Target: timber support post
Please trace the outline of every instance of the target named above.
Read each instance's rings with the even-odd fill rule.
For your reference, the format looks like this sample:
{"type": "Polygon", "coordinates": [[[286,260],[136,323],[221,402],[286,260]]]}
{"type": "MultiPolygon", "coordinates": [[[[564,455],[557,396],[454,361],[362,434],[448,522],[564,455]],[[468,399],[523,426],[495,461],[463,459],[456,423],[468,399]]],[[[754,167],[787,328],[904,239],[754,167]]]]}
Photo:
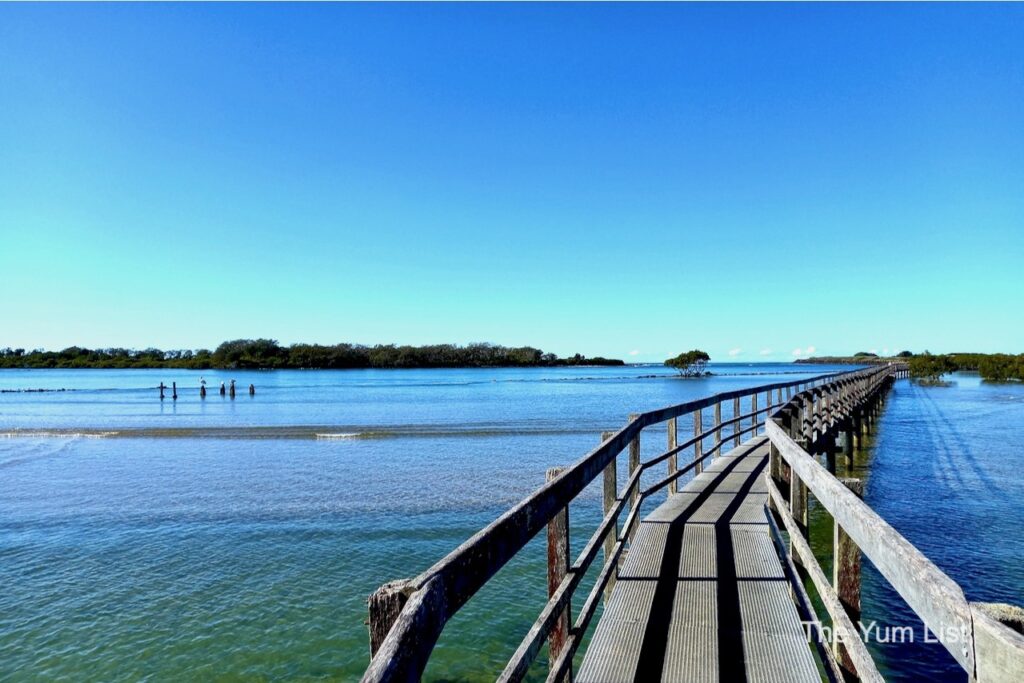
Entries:
{"type": "MultiPolygon", "coordinates": [[[[638,432],[636,437],[629,444],[629,460],[628,477],[631,479],[640,466],[640,436],[638,432]]],[[[630,496],[630,507],[631,511],[636,509],[639,502],[639,484],[632,488],[630,496]]],[[[631,542],[639,526],[635,524],[629,530],[628,538],[631,542]]],[[[639,418],[639,414],[632,414],[628,417],[631,422],[639,418]]]]}
{"type": "MultiPolygon", "coordinates": [[[[555,515],[547,525],[547,557],[548,597],[553,596],[568,573],[569,563],[569,530],[568,505],[555,515]]],[[[571,617],[571,602],[567,602],[564,610],[559,616],[549,635],[549,663],[553,667],[568,640],[571,617]]],[[[565,468],[561,467],[548,468],[545,479],[550,482],[561,474],[565,468]]]]}
{"type": "Polygon", "coordinates": [[[722,445],[724,440],[722,436],[722,420],[721,401],[715,403],[714,412],[715,444],[715,450],[714,457],[719,457],[723,454],[722,445]]]}
{"type": "MultiPolygon", "coordinates": [[[[703,452],[703,448],[702,439],[697,438],[694,444],[694,459],[696,463],[694,472],[699,475],[703,470],[703,463],[701,459],[703,452]]],[[[703,430],[702,423],[702,409],[697,409],[693,411],[693,429],[694,437],[699,437],[703,430]]]]}
{"type": "Polygon", "coordinates": [[[387,636],[409,598],[414,589],[411,582],[407,579],[390,581],[382,586],[367,598],[368,612],[368,621],[370,644],[370,656],[373,657],[387,636]]]}
{"type": "MultiPolygon", "coordinates": [[[[802,536],[806,539],[808,534],[808,492],[806,486],[800,479],[796,472],[791,470],[790,475],[790,512],[802,536]]],[[[802,565],[802,561],[794,551],[791,543],[791,556],[795,564],[802,565]]]]}
{"type": "MultiPolygon", "coordinates": [[[[668,419],[667,426],[667,449],[670,451],[676,448],[678,443],[678,422],[676,417],[668,419]]],[[[668,458],[667,465],[667,472],[669,476],[674,475],[678,468],[678,462],[677,455],[673,454],[668,458]]],[[[667,487],[669,497],[678,491],[678,479],[671,480],[667,487]]]]}
{"type": "MultiPolygon", "coordinates": [[[[844,609],[852,622],[858,623],[861,616],[861,552],[854,541],[850,538],[838,523],[834,523],[833,546],[834,550],[833,573],[833,586],[844,609]]],[[[854,675],[856,671],[844,645],[838,640],[834,640],[833,646],[836,657],[842,669],[854,675]]],[[[860,499],[863,499],[864,485],[863,480],[852,478],[841,478],[841,482],[860,499]]]]}
{"type": "Polygon", "coordinates": [[[741,440],[740,433],[741,427],[739,419],[740,411],[740,397],[733,398],[733,418],[736,420],[733,424],[734,443],[733,444],[734,448],[739,447],[741,440]]]}
{"type": "Polygon", "coordinates": [[[757,393],[753,393],[751,396],[751,437],[756,437],[758,432],[758,402],[757,393]]]}
{"type": "MultiPolygon", "coordinates": [[[[603,512],[606,517],[617,503],[617,458],[613,458],[604,469],[603,478],[603,512]]],[[[618,522],[616,521],[612,528],[605,537],[603,544],[603,550],[606,565],[613,556],[615,546],[618,539],[618,522]]],[[[604,600],[606,604],[609,599],[618,574],[618,564],[612,571],[604,591],[604,600]]],[[[611,431],[602,432],[601,444],[614,436],[615,432],[611,431]]]]}

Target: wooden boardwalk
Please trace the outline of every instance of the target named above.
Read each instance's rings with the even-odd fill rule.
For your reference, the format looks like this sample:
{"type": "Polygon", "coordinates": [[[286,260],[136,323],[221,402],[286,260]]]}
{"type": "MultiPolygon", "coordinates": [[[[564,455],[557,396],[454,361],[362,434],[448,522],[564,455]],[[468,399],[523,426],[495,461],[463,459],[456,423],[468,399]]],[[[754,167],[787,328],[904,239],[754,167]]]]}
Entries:
{"type": "Polygon", "coordinates": [[[582,683],[631,683],[635,681],[821,681],[820,676],[787,583],[787,577],[773,543],[766,512],[767,491],[764,474],[768,461],[768,440],[760,435],[712,462],[708,468],[651,513],[640,524],[575,681],[582,683]]]}
{"type": "Polygon", "coordinates": [[[1024,669],[1024,609],[1011,605],[970,602],[960,587],[862,501],[863,481],[836,475],[853,464],[853,456],[882,414],[884,395],[908,373],[905,365],[890,364],[735,390],[631,416],[620,430],[601,434],[600,445],[568,467],[550,468],[544,484],[420,575],[384,584],[368,599],[371,659],[363,683],[419,680],[447,621],[511,560],[546,529],[548,599],[496,680],[511,683],[536,678],[546,644],[546,683],[735,682],[884,681],[856,624],[861,616],[861,562],[866,557],[975,683],[1020,683],[1024,669]],[[596,502],[579,494],[603,479],[602,521],[589,539],[570,547],[570,511],[596,502]],[[808,538],[810,500],[832,517],[831,577],[824,572],[808,538]],[[645,458],[640,439],[668,436],[665,451],[645,458]],[[819,600],[812,603],[804,582],[812,584],[819,600]],[[653,500],[665,501],[644,517],[653,500]],[[624,463],[627,481],[618,481],[624,463]]]}

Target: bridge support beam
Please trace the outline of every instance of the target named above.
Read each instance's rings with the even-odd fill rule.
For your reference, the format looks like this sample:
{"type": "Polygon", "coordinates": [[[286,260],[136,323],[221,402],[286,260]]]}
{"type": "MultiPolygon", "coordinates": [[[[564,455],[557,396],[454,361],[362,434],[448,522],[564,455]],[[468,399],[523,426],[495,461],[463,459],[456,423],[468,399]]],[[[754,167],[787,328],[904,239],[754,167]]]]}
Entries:
{"type": "Polygon", "coordinates": [[[854,431],[852,419],[847,418],[844,423],[843,447],[845,458],[845,463],[847,467],[852,467],[854,462],[853,458],[855,445],[854,444],[854,431]]]}

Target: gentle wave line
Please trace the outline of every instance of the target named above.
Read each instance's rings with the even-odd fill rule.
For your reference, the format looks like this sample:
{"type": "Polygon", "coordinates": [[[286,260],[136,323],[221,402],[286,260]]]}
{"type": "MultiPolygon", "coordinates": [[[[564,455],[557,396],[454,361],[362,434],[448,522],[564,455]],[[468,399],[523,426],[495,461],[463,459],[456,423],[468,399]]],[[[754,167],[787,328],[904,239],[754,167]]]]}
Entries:
{"type": "Polygon", "coordinates": [[[340,440],[406,438],[445,438],[592,434],[609,425],[599,425],[583,428],[536,426],[518,424],[500,425],[470,425],[406,425],[362,427],[327,425],[261,426],[231,427],[190,427],[170,428],[156,427],[101,429],[76,428],[72,429],[15,429],[0,433],[2,438],[111,438],[128,439],[137,438],[275,440],[340,440]]]}

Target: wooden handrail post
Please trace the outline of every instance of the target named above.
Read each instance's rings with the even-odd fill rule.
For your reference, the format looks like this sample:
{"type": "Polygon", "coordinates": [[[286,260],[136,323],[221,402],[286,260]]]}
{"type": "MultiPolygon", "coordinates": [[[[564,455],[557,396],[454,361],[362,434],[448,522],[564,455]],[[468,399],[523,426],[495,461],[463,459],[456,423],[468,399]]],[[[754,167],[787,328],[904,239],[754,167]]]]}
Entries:
{"type": "MultiPolygon", "coordinates": [[[[553,517],[547,526],[547,558],[548,592],[549,599],[555,593],[567,574],[569,565],[569,524],[568,505],[553,517]]],[[[571,601],[569,601],[549,634],[549,665],[553,666],[568,640],[571,615],[571,601]]],[[[565,468],[553,467],[546,471],[546,480],[551,481],[563,472],[565,468]]]]}
{"type": "MultiPolygon", "coordinates": [[[[667,450],[672,450],[676,448],[678,444],[678,422],[676,417],[672,417],[667,422],[667,450]]],[[[671,476],[677,471],[678,467],[677,455],[673,454],[668,458],[667,465],[668,475],[671,476]]],[[[668,485],[668,495],[670,496],[676,493],[678,489],[677,480],[671,480],[668,485]]]]}
{"type": "MultiPolygon", "coordinates": [[[[740,443],[740,435],[741,425],[739,420],[733,423],[734,443],[734,448],[739,447],[740,443]]],[[[740,397],[733,398],[733,419],[737,418],[740,414],[740,397]]]]}
{"type": "MultiPolygon", "coordinates": [[[[703,470],[703,463],[700,459],[703,454],[703,446],[702,439],[698,439],[694,444],[694,458],[696,462],[695,469],[695,474],[700,474],[703,470]]],[[[693,412],[693,425],[694,437],[698,437],[703,432],[702,419],[702,410],[698,409],[693,412]]]]}
{"type": "Polygon", "coordinates": [[[413,591],[412,582],[406,578],[389,582],[381,586],[367,599],[370,648],[370,657],[374,656],[387,636],[413,591]]]}
{"type": "Polygon", "coordinates": [[[714,410],[715,444],[715,452],[713,457],[720,457],[722,454],[722,444],[724,440],[722,436],[722,418],[721,403],[720,401],[715,404],[714,410]]]}
{"type": "MultiPolygon", "coordinates": [[[[791,469],[790,476],[790,510],[798,528],[802,535],[806,538],[808,534],[808,495],[807,488],[795,471],[791,469]]],[[[793,551],[792,544],[790,544],[790,554],[795,564],[802,564],[797,554],[793,551]]]]}
{"type": "MultiPolygon", "coordinates": [[[[629,477],[631,478],[639,468],[640,464],[640,433],[629,443],[629,477]]],[[[630,499],[631,510],[636,509],[639,499],[639,484],[632,488],[630,499]]],[[[629,540],[632,541],[639,525],[634,524],[631,528],[628,535],[629,540]]],[[[636,420],[640,415],[632,413],[629,417],[630,421],[636,420]]]]}
{"type": "MultiPolygon", "coordinates": [[[[833,584],[840,601],[852,622],[856,624],[861,618],[861,551],[839,524],[834,523],[834,541],[833,584]]],[[[835,654],[841,666],[849,673],[856,674],[855,668],[843,644],[836,639],[833,644],[835,654]]],[[[839,480],[859,498],[863,499],[864,487],[862,479],[844,478],[839,480]]]]}
{"type": "Polygon", "coordinates": [[[758,395],[756,392],[751,395],[751,410],[752,414],[751,421],[751,438],[756,437],[758,432],[758,417],[757,413],[758,405],[758,395]]]}
{"type": "MultiPolygon", "coordinates": [[[[781,477],[781,456],[774,442],[769,441],[769,466],[768,475],[773,482],[777,487],[781,477]]],[[[768,501],[768,508],[778,513],[774,500],[769,496],[768,501]]]]}
{"type": "MultiPolygon", "coordinates": [[[[605,518],[616,505],[618,495],[617,482],[617,457],[612,459],[604,469],[603,478],[603,511],[605,518]]],[[[618,519],[604,539],[603,549],[605,565],[611,560],[618,537],[618,519]]],[[[616,565],[606,585],[604,593],[604,599],[606,603],[610,598],[618,573],[618,566],[616,565]]],[[[615,431],[607,431],[601,434],[601,444],[614,436],[615,431]]]]}

